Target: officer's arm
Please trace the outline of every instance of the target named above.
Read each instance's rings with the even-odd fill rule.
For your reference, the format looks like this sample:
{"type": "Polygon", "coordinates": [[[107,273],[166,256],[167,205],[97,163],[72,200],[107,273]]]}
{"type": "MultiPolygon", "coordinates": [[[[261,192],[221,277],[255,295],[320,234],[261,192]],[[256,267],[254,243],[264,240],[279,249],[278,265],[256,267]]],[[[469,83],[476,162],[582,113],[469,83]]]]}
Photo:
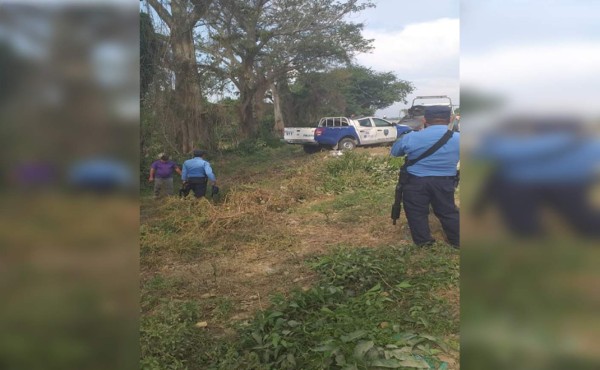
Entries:
{"type": "Polygon", "coordinates": [[[208,162],[205,162],[205,166],[204,171],[205,169],[205,174],[207,177],[212,183],[212,185],[216,185],[217,182],[216,177],[214,174],[210,165],[208,162]]]}
{"type": "Polygon", "coordinates": [[[405,141],[408,135],[404,135],[398,140],[392,146],[390,154],[393,156],[398,157],[406,155],[405,150],[405,141]]]}
{"type": "Polygon", "coordinates": [[[175,165],[175,171],[180,175],[182,175],[182,172],[178,165],[175,165]]]}
{"type": "Polygon", "coordinates": [[[183,167],[182,171],[181,176],[182,181],[187,181],[187,172],[188,172],[186,164],[184,163],[182,167],[183,167]]]}
{"type": "Polygon", "coordinates": [[[152,181],[154,180],[155,173],[155,171],[154,167],[151,167],[150,172],[149,179],[147,180],[152,181]]]}

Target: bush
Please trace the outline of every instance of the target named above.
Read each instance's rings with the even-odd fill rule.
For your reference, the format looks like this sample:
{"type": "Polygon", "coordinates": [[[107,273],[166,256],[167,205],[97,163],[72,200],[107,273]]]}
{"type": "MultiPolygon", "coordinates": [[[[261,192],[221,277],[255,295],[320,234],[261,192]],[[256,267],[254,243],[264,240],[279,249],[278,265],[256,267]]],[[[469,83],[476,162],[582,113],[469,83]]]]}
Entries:
{"type": "Polygon", "coordinates": [[[346,152],[343,156],[329,159],[323,169],[321,176],[324,180],[324,187],[325,191],[337,194],[350,190],[355,190],[368,188],[373,186],[379,187],[397,182],[397,174],[402,163],[402,159],[390,157],[371,156],[364,153],[346,152]]]}
{"type": "Polygon", "coordinates": [[[448,349],[446,343],[436,336],[413,334],[416,325],[410,314],[414,307],[429,306],[439,310],[443,309],[445,303],[431,300],[429,294],[430,286],[417,284],[405,271],[414,252],[410,249],[383,248],[351,250],[341,249],[332,255],[314,259],[312,265],[324,277],[317,285],[305,291],[294,291],[287,297],[280,295],[273,297],[271,308],[258,314],[249,326],[241,328],[241,337],[236,349],[229,348],[227,359],[214,366],[220,369],[231,368],[245,368],[249,360],[255,361],[252,369],[326,369],[388,367],[399,368],[410,367],[437,368],[443,364],[435,355],[448,349]]]}

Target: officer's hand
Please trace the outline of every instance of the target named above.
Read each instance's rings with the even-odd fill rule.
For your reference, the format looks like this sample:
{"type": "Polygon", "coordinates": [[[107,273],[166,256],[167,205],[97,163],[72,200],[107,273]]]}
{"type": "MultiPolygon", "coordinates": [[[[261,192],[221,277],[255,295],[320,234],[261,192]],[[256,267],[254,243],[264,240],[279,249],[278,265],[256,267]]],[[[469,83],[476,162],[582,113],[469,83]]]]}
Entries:
{"type": "Polygon", "coordinates": [[[153,182],[154,178],[153,177],[149,177],[148,180],[148,182],[153,182]]]}

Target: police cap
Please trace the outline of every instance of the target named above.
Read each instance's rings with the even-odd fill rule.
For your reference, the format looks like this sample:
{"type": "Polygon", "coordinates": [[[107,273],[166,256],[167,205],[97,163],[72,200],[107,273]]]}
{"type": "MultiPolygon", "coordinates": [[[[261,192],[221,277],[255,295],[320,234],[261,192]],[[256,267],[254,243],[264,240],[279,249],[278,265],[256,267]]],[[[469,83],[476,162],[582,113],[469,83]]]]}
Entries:
{"type": "Polygon", "coordinates": [[[205,155],[206,153],[206,151],[198,149],[195,149],[193,152],[193,156],[196,157],[201,157],[205,155]]]}
{"type": "Polygon", "coordinates": [[[450,119],[451,113],[451,107],[442,105],[435,105],[433,106],[429,106],[425,107],[425,109],[424,116],[426,120],[443,119],[450,119]]]}

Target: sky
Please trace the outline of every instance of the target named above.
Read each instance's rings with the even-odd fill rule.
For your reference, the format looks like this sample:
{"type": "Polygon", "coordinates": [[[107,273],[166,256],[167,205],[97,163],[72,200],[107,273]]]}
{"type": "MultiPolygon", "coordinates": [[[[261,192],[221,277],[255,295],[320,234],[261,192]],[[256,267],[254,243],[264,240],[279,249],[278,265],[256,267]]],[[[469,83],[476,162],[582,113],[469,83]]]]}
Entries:
{"type": "Polygon", "coordinates": [[[347,19],[351,21],[364,23],[364,38],[373,39],[374,48],[371,52],[357,55],[356,60],[359,64],[369,67],[378,72],[392,72],[400,79],[412,82],[415,88],[414,92],[407,97],[408,103],[399,102],[389,107],[376,112],[376,116],[398,117],[401,109],[409,107],[414,96],[431,95],[449,95],[454,105],[459,105],[459,31],[459,0],[432,0],[416,1],[394,0],[375,0],[376,8],[368,9],[347,19]]]}
{"type": "Polygon", "coordinates": [[[461,32],[461,44],[460,63],[461,86],[497,96],[506,101],[506,110],[523,112],[598,115],[598,88],[600,81],[598,70],[600,63],[600,28],[597,23],[600,12],[600,0],[531,0],[527,1],[513,0],[462,0],[460,10],[461,32]]]}

